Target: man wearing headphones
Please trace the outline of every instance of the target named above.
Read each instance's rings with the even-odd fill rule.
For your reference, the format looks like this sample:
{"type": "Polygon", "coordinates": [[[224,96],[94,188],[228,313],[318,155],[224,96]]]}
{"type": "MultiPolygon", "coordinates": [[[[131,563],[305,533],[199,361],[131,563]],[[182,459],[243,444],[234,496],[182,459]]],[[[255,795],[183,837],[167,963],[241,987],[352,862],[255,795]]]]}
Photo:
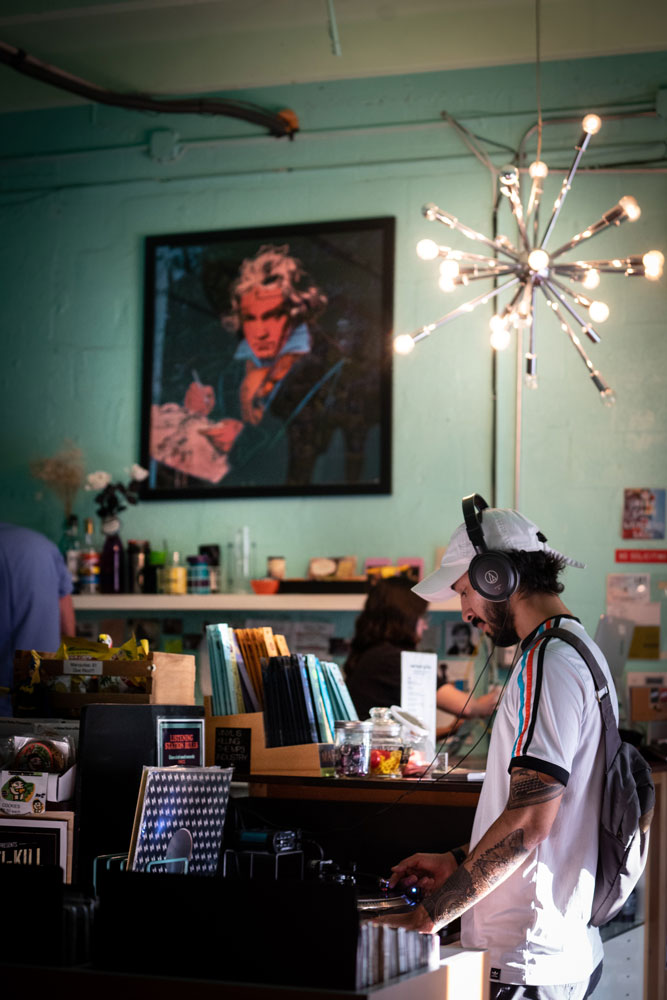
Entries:
{"type": "Polygon", "coordinates": [[[599,813],[604,767],[601,715],[590,670],[571,644],[543,633],[554,626],[570,631],[591,649],[613,692],[613,682],[603,655],[562,601],[559,577],[565,565],[583,566],[549,547],[537,526],[515,510],[490,509],[482,498],[475,494],[463,500],[464,521],[453,534],[439,569],[414,587],[427,601],[460,595],[463,619],[481,629],[499,647],[518,644],[514,667],[497,710],[490,743],[486,773],[468,846],[441,854],[414,854],[394,867],[390,884],[419,885],[426,893],[421,903],[406,915],[385,921],[429,933],[461,916],[461,945],[489,950],[491,971],[490,1000],[583,1000],[592,994],[601,977],[603,952],[598,928],[589,926],[597,865],[599,813]]]}

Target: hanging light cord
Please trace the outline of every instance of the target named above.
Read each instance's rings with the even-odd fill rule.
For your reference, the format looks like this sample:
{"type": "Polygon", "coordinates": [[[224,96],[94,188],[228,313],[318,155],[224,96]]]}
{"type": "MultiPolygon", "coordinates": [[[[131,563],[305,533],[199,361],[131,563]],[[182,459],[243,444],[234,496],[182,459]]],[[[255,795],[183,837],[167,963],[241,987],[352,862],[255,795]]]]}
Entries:
{"type": "Polygon", "coordinates": [[[535,19],[536,41],[536,63],[535,67],[536,75],[537,128],[537,151],[536,160],[541,161],[542,133],[542,111],[541,88],[541,63],[540,40],[540,8],[541,0],[535,0],[535,19]]]}

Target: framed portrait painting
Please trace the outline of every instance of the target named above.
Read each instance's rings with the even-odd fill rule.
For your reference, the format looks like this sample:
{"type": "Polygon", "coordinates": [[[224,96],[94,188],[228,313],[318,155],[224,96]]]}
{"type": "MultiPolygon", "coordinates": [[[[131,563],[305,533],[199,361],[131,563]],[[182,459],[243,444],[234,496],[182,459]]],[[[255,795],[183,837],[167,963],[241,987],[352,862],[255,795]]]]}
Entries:
{"type": "Polygon", "coordinates": [[[144,364],[142,412],[142,462],[149,471],[144,497],[159,499],[356,494],[385,494],[391,492],[391,347],[393,314],[394,218],[380,218],[148,237],[146,241],[144,364]]]}

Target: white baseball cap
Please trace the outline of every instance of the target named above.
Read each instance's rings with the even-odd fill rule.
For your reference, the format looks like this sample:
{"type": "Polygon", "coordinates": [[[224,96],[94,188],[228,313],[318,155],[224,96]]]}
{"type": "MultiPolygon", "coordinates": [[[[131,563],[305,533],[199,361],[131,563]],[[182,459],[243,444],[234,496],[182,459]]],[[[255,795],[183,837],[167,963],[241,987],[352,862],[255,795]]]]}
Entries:
{"type": "MultiPolygon", "coordinates": [[[[481,512],[481,522],[485,544],[489,550],[506,551],[539,551],[551,553],[573,567],[585,568],[585,564],[570,558],[547,545],[545,538],[536,525],[520,513],[512,509],[486,508],[481,512]]],[[[426,600],[441,599],[453,596],[452,585],[466,573],[473,558],[477,553],[468,535],[465,523],[461,523],[453,533],[441,562],[440,567],[413,587],[413,591],[426,600]]]]}

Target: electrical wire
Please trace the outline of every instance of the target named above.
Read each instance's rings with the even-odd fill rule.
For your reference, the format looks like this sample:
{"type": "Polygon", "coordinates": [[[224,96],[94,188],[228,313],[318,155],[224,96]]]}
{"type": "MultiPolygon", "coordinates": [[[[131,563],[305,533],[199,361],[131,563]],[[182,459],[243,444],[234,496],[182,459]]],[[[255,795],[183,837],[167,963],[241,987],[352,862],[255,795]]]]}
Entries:
{"type": "Polygon", "coordinates": [[[121,107],[125,109],[160,113],[177,114],[219,115],[241,119],[266,128],[274,137],[293,137],[299,127],[297,117],[294,112],[287,110],[273,113],[251,103],[224,99],[188,98],[170,98],[158,99],[142,94],[132,93],[126,94],[106,89],[42,61],[16,47],[0,40],[0,62],[22,74],[97,103],[121,107]]]}
{"type": "Polygon", "coordinates": [[[536,98],[538,119],[537,126],[537,149],[536,160],[541,161],[542,137],[542,112],[541,89],[541,65],[540,42],[540,4],[541,0],[535,0],[535,23],[536,45],[536,63],[535,67],[536,79],[536,98]]]}

